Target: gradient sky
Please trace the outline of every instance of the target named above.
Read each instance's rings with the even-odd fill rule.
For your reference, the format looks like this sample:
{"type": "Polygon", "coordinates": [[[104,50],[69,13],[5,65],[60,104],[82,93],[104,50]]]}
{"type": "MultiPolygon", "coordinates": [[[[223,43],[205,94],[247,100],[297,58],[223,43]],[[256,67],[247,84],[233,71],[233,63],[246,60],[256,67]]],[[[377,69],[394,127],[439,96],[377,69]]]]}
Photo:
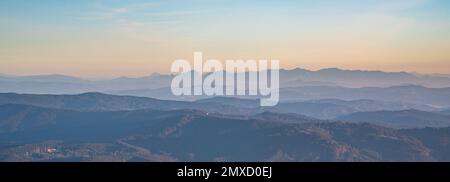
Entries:
{"type": "Polygon", "coordinates": [[[142,76],[157,72],[168,73],[172,62],[176,59],[184,59],[193,60],[193,51],[203,51],[205,58],[228,59],[256,59],[267,58],[280,60],[281,67],[290,69],[300,67],[314,70],[329,67],[352,69],[417,72],[426,73],[450,73],[450,0],[306,0],[300,1],[225,0],[201,1],[174,0],[152,1],[90,0],[0,0],[0,73],[21,75],[58,73],[86,77],[142,76]]]}

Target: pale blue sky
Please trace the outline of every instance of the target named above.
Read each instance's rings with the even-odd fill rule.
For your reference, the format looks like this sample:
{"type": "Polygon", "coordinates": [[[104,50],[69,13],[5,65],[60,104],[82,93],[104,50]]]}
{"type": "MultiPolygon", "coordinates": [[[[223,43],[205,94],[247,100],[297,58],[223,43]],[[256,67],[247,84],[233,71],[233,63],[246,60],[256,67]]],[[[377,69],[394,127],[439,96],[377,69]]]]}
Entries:
{"type": "Polygon", "coordinates": [[[166,0],[162,1],[82,0],[1,0],[0,5],[0,73],[29,74],[58,73],[76,75],[99,76],[125,76],[144,75],[153,72],[168,72],[172,61],[179,58],[190,59],[193,51],[203,51],[206,56],[220,59],[249,58],[275,58],[280,60],[281,66],[287,68],[300,67],[312,69],[318,69],[326,67],[338,67],[352,69],[379,69],[391,71],[409,71],[450,73],[450,24],[450,0],[305,0],[301,1],[221,0],[166,0]],[[15,69],[7,68],[14,65],[15,69]]]}

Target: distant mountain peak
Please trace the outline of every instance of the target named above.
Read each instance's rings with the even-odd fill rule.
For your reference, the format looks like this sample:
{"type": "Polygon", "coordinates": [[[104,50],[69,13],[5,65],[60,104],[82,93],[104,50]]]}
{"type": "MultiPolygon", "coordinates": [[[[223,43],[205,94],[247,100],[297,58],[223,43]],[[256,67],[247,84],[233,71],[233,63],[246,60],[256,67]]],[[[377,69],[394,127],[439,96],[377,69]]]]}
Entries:
{"type": "Polygon", "coordinates": [[[331,68],[326,68],[318,70],[319,72],[322,71],[351,71],[349,70],[345,70],[338,68],[333,68],[335,67],[331,68]]]}
{"type": "Polygon", "coordinates": [[[105,94],[100,92],[84,92],[86,93],[78,94],[80,96],[104,96],[109,94],[105,94]]]}
{"type": "Polygon", "coordinates": [[[157,72],[155,72],[151,74],[150,77],[156,77],[163,76],[165,75],[157,72]]]}

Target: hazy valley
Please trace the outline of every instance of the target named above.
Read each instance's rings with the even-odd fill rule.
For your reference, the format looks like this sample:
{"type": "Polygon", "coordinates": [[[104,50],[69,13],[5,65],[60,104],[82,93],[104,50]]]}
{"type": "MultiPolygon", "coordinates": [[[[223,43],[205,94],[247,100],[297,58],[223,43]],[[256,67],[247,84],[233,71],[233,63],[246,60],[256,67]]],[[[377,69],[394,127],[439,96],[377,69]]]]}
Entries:
{"type": "Polygon", "coordinates": [[[138,78],[122,78],[94,81],[60,75],[34,76],[21,77],[2,75],[0,81],[0,126],[0,161],[449,161],[450,142],[450,78],[439,75],[426,76],[407,73],[397,73],[327,69],[316,71],[296,69],[281,71],[281,102],[275,107],[260,107],[258,97],[173,97],[168,87],[172,76],[159,74],[138,78]]]}

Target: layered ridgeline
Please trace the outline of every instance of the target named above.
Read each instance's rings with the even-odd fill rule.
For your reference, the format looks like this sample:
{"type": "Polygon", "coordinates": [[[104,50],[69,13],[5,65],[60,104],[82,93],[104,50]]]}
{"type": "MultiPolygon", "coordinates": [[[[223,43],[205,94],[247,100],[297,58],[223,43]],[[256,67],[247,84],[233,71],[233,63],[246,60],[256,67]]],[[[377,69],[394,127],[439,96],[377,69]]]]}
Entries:
{"type": "Polygon", "coordinates": [[[438,109],[430,106],[425,105],[395,102],[367,100],[360,100],[348,101],[331,99],[293,102],[282,102],[274,107],[260,107],[258,100],[221,97],[200,100],[191,102],[163,100],[141,97],[111,95],[99,93],[88,93],[76,95],[46,95],[24,94],[4,93],[0,95],[0,105],[5,104],[19,104],[59,109],[83,111],[114,111],[146,109],[165,110],[181,110],[185,109],[202,111],[211,113],[227,115],[233,115],[241,117],[258,114],[266,112],[299,114],[318,119],[333,120],[341,120],[355,122],[366,122],[373,123],[385,126],[400,128],[414,128],[444,126],[450,126],[449,117],[442,116],[438,109]],[[403,111],[406,110],[417,110],[417,115],[413,112],[401,112],[412,115],[403,119],[401,125],[395,120],[388,118],[384,111],[403,111]],[[376,120],[376,115],[382,115],[382,120],[376,120]],[[375,112],[373,117],[366,112],[375,112]]]}
{"type": "Polygon", "coordinates": [[[448,161],[448,139],[450,135],[450,128],[430,129],[397,130],[370,124],[359,124],[325,121],[294,114],[263,113],[245,117],[230,116],[191,110],[177,110],[165,111],[148,109],[128,111],[76,111],[15,104],[0,105],[0,161],[7,161],[448,161]]]}
{"type": "MultiPolygon", "coordinates": [[[[280,101],[285,102],[293,102],[313,100],[326,100],[330,99],[341,100],[370,100],[386,102],[396,102],[401,103],[422,105],[441,109],[450,107],[450,88],[431,88],[415,85],[405,85],[403,86],[379,87],[370,87],[352,88],[336,86],[312,86],[284,87],[280,88],[280,101]]],[[[151,89],[125,90],[121,91],[105,92],[116,95],[125,95],[134,96],[149,97],[167,100],[177,100],[186,101],[199,100],[209,98],[205,96],[194,96],[180,97],[172,95],[170,87],[163,87],[165,88],[151,89]]],[[[240,98],[252,98],[249,96],[237,97],[240,98]]]]}
{"type": "Polygon", "coordinates": [[[144,97],[122,96],[111,95],[99,93],[87,93],[75,95],[54,95],[42,94],[44,95],[28,94],[0,93],[0,104],[20,104],[52,108],[73,110],[86,111],[111,111],[126,110],[149,109],[165,110],[188,109],[195,109],[226,114],[233,113],[239,114],[249,112],[254,112],[253,109],[243,109],[240,112],[240,108],[218,103],[206,103],[198,104],[193,102],[162,100],[144,97]]]}
{"type": "MultiPolygon", "coordinates": [[[[315,71],[311,71],[302,69],[284,70],[280,70],[280,75],[281,99],[287,101],[293,100],[334,99],[347,100],[364,99],[385,101],[408,102],[418,104],[425,104],[440,107],[450,107],[450,94],[450,78],[444,75],[422,75],[410,73],[400,72],[362,71],[358,70],[344,70],[333,68],[315,71]]],[[[0,92],[30,93],[41,94],[76,94],[88,92],[100,92],[121,95],[143,96],[161,99],[184,100],[193,100],[203,97],[175,97],[171,94],[170,85],[173,75],[154,74],[149,76],[133,78],[123,77],[114,79],[98,80],[89,80],[61,75],[17,76],[0,76],[0,92]]]]}
{"type": "MultiPolygon", "coordinates": [[[[450,87],[450,77],[447,75],[422,75],[413,73],[401,72],[365,71],[359,70],[345,70],[334,68],[323,69],[316,71],[312,71],[298,68],[293,70],[280,69],[280,81],[281,87],[316,86],[330,86],[353,87],[386,87],[400,85],[421,85],[425,87],[437,88],[450,87]]],[[[1,92],[17,92],[48,93],[52,92],[59,93],[67,93],[97,91],[103,91],[148,89],[161,88],[170,86],[170,82],[174,75],[167,74],[167,75],[156,73],[148,76],[132,78],[128,77],[122,77],[113,79],[93,80],[89,80],[70,76],[60,75],[13,76],[4,75],[0,74],[1,92]]]]}

